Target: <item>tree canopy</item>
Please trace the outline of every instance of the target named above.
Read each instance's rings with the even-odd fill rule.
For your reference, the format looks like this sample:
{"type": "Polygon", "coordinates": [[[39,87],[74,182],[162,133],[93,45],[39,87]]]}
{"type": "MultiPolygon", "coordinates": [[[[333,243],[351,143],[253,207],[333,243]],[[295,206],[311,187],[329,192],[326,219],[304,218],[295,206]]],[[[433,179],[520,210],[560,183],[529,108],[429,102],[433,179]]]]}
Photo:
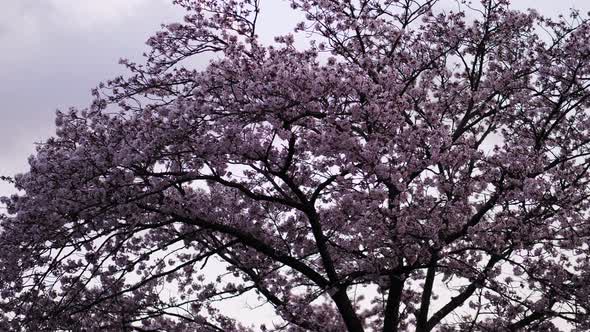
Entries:
{"type": "Polygon", "coordinates": [[[285,3],[305,19],[290,34],[276,37],[274,44],[263,44],[256,29],[264,0],[175,0],[187,12],[183,22],[169,24],[147,41],[150,49],[143,64],[122,60],[130,73],[99,85],[89,108],[56,113],[56,135],[40,145],[30,160],[30,170],[13,178],[19,194],[2,198],[9,211],[0,219],[0,331],[334,331],[590,331],[590,204],[590,113],[590,25],[586,16],[576,13],[553,20],[533,11],[513,11],[508,0],[457,1],[451,10],[438,0],[291,0],[285,3]],[[247,326],[224,310],[223,304],[240,296],[253,296],[277,313],[271,324],[247,326]],[[194,59],[212,59],[204,69],[193,68],[194,59]],[[224,267],[212,276],[211,264],[224,267]]]}

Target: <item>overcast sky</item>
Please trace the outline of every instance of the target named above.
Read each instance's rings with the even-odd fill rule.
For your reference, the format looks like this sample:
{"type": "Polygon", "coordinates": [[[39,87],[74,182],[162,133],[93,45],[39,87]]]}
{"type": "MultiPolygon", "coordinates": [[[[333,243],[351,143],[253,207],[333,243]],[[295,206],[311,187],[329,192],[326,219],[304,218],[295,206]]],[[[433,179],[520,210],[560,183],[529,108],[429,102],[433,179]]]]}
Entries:
{"type": "MultiPolygon", "coordinates": [[[[52,134],[55,109],[66,109],[71,106],[85,107],[90,101],[89,91],[100,82],[125,72],[117,63],[119,58],[124,57],[138,60],[145,49],[144,42],[153,32],[159,29],[160,23],[177,21],[182,17],[183,11],[171,5],[171,0],[3,0],[0,15],[0,94],[0,175],[12,175],[27,169],[27,158],[34,150],[34,142],[40,142],[52,134]]],[[[262,33],[270,36],[276,31],[282,33],[289,30],[289,26],[280,23],[296,21],[294,17],[284,17],[290,13],[278,9],[285,4],[280,0],[263,0],[262,33]]],[[[517,8],[533,7],[545,14],[567,13],[568,8],[575,7],[586,12],[590,9],[590,0],[513,0],[517,8]]],[[[0,195],[12,192],[10,186],[0,182],[0,195]]]]}

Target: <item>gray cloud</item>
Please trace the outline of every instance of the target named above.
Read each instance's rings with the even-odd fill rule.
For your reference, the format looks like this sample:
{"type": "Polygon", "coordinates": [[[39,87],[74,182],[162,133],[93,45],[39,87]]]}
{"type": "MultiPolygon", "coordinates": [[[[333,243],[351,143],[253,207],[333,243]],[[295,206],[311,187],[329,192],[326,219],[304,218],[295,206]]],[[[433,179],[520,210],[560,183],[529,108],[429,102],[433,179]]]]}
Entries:
{"type": "MultiPolygon", "coordinates": [[[[124,68],[117,64],[120,57],[138,59],[145,49],[144,42],[165,21],[177,21],[183,13],[163,0],[111,0],[91,1],[65,0],[8,0],[0,14],[0,42],[3,46],[0,56],[0,151],[0,174],[10,175],[27,169],[27,158],[34,150],[34,142],[40,142],[52,134],[54,113],[57,108],[66,109],[71,106],[85,107],[90,101],[90,90],[100,82],[124,72],[124,68]]],[[[12,192],[11,187],[0,181],[0,195],[12,192]]]]}

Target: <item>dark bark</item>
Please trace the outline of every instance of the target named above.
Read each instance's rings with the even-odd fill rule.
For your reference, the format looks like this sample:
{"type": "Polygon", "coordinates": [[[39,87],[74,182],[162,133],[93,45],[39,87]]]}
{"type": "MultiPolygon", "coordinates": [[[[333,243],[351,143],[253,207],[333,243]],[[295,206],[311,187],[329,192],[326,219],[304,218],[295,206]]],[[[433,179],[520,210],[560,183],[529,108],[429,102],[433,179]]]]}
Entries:
{"type": "Polygon", "coordinates": [[[483,286],[488,273],[498,261],[500,261],[504,256],[494,255],[488,262],[485,268],[480,274],[480,276],[474,280],[458,295],[452,298],[448,303],[435,313],[433,315],[426,323],[423,331],[430,331],[444,319],[449,314],[459,307],[479,288],[483,286]]]}
{"type": "Polygon", "coordinates": [[[399,323],[399,312],[402,294],[405,280],[396,275],[389,276],[391,284],[388,295],[385,309],[384,318],[383,332],[397,332],[399,323]]]}
{"type": "Polygon", "coordinates": [[[341,288],[331,296],[335,303],[342,317],[347,328],[347,332],[364,332],[364,327],[363,329],[362,323],[357,314],[346,292],[346,288],[341,288]]]}
{"type": "Polygon", "coordinates": [[[424,287],[421,298],[421,304],[418,312],[416,316],[417,323],[416,332],[424,332],[428,331],[427,327],[428,319],[428,313],[430,305],[430,301],[436,272],[436,266],[434,265],[436,261],[433,261],[431,266],[428,268],[424,287]]]}

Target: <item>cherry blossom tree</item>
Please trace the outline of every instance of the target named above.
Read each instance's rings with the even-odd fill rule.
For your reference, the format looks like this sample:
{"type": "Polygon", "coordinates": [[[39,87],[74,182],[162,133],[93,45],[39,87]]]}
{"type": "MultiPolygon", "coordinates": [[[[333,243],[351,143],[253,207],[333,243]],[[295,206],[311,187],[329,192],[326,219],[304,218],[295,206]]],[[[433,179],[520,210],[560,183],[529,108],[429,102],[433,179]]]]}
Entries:
{"type": "Polygon", "coordinates": [[[167,24],[147,42],[151,49],[143,65],[123,60],[131,74],[103,83],[94,93],[94,101],[88,109],[56,113],[56,135],[40,145],[30,160],[30,171],[13,178],[19,194],[2,200],[8,208],[0,223],[0,330],[6,331],[586,331],[590,330],[590,188],[590,115],[590,22],[576,12],[558,19],[512,10],[508,0],[486,0],[476,3],[423,0],[291,0],[284,3],[305,17],[290,35],[278,36],[272,45],[263,45],[256,29],[264,4],[259,0],[175,0],[188,11],[182,23],[167,24]],[[269,325],[247,326],[224,311],[224,302],[249,296],[277,313],[269,325]],[[211,61],[204,69],[193,69],[190,61],[208,56],[211,61]],[[224,269],[212,276],[212,265],[224,269]]]}

